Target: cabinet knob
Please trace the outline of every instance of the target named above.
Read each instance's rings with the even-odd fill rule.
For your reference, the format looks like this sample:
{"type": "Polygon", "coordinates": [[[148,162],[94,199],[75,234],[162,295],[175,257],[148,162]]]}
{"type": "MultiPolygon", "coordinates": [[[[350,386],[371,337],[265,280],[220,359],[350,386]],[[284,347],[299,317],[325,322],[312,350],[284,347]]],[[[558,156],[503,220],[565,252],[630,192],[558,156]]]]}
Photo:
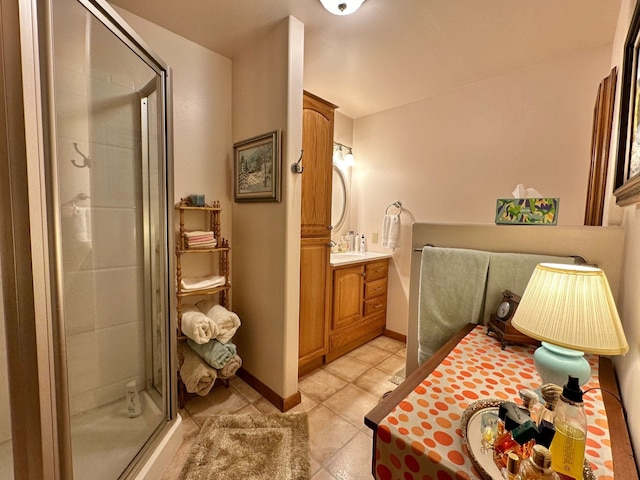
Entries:
{"type": "Polygon", "coordinates": [[[328,225],[330,226],[327,226],[328,231],[329,230],[333,230],[334,227],[332,225],[328,225]]]}

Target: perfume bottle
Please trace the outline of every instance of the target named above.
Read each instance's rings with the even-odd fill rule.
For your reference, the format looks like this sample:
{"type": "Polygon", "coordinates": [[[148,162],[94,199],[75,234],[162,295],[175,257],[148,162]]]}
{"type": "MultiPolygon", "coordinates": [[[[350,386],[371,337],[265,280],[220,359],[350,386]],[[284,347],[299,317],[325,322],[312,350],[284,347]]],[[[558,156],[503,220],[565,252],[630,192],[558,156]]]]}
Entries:
{"type": "Polygon", "coordinates": [[[493,449],[493,456],[494,462],[498,468],[502,471],[507,468],[508,457],[509,453],[515,453],[521,458],[528,458],[535,443],[535,439],[538,433],[537,427],[529,415],[529,411],[512,402],[503,402],[499,408],[499,417],[502,422],[498,430],[501,432],[494,442],[493,449]]]}
{"type": "Polygon", "coordinates": [[[553,383],[549,383],[541,386],[541,395],[544,401],[544,405],[538,410],[537,415],[538,426],[543,420],[554,424],[555,410],[563,388],[553,383]]]}
{"type": "Polygon", "coordinates": [[[520,457],[516,453],[512,452],[507,455],[507,464],[505,478],[508,480],[516,480],[518,479],[517,475],[519,470],[520,464],[520,457]]]}
{"type": "Polygon", "coordinates": [[[583,467],[586,443],[587,423],[583,401],[583,393],[579,385],[578,378],[570,376],[568,382],[564,387],[556,411],[554,424],[556,431],[551,444],[552,464],[553,469],[565,478],[582,479],[583,475],[583,467]]]}
{"type": "Polygon", "coordinates": [[[521,389],[518,393],[523,403],[523,407],[528,411],[531,418],[537,424],[537,405],[539,398],[537,394],[533,390],[527,389],[521,389]]]}
{"type": "Polygon", "coordinates": [[[560,480],[560,478],[556,472],[555,473],[551,467],[551,454],[548,448],[541,445],[534,445],[530,458],[523,460],[519,469],[518,476],[519,480],[560,480]]]}

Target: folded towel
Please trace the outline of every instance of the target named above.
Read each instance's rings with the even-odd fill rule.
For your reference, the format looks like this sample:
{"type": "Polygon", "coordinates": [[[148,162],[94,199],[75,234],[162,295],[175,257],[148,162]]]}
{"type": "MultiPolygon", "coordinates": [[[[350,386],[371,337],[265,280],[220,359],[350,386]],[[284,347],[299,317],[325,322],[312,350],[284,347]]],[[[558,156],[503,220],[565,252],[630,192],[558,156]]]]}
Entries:
{"type": "Polygon", "coordinates": [[[195,393],[201,396],[206,396],[212,388],[218,375],[217,370],[210,366],[187,345],[181,342],[178,346],[178,353],[180,377],[188,393],[195,393]]]}
{"type": "Polygon", "coordinates": [[[195,230],[197,231],[188,231],[184,232],[184,236],[188,239],[201,238],[206,238],[213,239],[214,235],[212,231],[199,231],[195,230]]]}
{"type": "Polygon", "coordinates": [[[181,321],[181,332],[196,343],[201,344],[206,343],[217,336],[219,332],[218,325],[207,316],[194,306],[188,305],[183,307],[181,321]]]}
{"type": "Polygon", "coordinates": [[[241,358],[236,353],[225,365],[225,366],[218,370],[218,378],[225,380],[229,378],[234,375],[241,366],[242,362],[241,358]]]}
{"type": "Polygon", "coordinates": [[[216,248],[217,242],[214,237],[214,233],[210,231],[192,231],[184,233],[187,248],[216,248]]]}
{"type": "Polygon", "coordinates": [[[418,337],[418,361],[421,365],[467,323],[478,323],[481,315],[490,256],[489,252],[452,248],[423,247],[419,292],[418,337]]]}
{"type": "Polygon", "coordinates": [[[235,313],[228,310],[224,307],[216,303],[212,300],[202,300],[196,304],[197,308],[210,318],[214,322],[218,325],[219,331],[215,339],[224,344],[228,342],[235,334],[241,323],[239,318],[235,313]]]}
{"type": "Polygon", "coordinates": [[[188,344],[194,352],[195,352],[211,366],[216,369],[222,369],[236,353],[236,346],[232,343],[223,344],[214,339],[205,344],[197,344],[190,339],[186,339],[188,344]]]}
{"type": "Polygon", "coordinates": [[[496,309],[502,298],[502,291],[507,290],[518,295],[522,296],[530,278],[538,263],[552,263],[573,264],[576,260],[572,257],[564,257],[534,254],[514,253],[497,253],[491,252],[487,278],[483,324],[487,324],[491,315],[496,309]]]}
{"type": "Polygon", "coordinates": [[[400,232],[400,215],[396,214],[392,215],[386,214],[383,219],[382,236],[382,247],[387,248],[394,249],[398,247],[398,244],[400,232]]]}
{"type": "Polygon", "coordinates": [[[181,283],[181,291],[191,291],[200,290],[217,287],[218,286],[224,286],[226,282],[225,276],[211,275],[212,276],[200,277],[196,277],[182,278],[181,283]]]}

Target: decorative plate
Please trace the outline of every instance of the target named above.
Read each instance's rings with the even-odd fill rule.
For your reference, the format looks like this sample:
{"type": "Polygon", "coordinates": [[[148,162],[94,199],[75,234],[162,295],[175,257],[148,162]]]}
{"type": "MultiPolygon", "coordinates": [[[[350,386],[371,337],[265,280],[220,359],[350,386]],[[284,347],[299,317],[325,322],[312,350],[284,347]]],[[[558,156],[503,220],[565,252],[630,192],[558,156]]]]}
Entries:
{"type": "MultiPolygon", "coordinates": [[[[486,480],[504,480],[503,475],[495,464],[493,458],[493,451],[489,448],[485,448],[482,444],[481,417],[483,413],[493,412],[497,414],[500,405],[503,401],[496,398],[487,398],[471,403],[463,413],[461,421],[461,428],[463,445],[471,460],[480,475],[486,480]]],[[[595,480],[595,476],[588,461],[585,459],[583,470],[583,480],[595,480]]]]}

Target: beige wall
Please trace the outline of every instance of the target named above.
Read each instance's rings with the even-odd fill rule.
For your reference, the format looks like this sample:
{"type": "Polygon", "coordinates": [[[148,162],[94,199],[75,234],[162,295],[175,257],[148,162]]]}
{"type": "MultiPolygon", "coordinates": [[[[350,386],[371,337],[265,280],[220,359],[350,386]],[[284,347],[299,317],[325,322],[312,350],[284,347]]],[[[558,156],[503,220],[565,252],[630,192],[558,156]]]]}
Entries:
{"type": "MultiPolygon", "coordinates": [[[[615,199],[611,196],[609,210],[609,221],[613,223],[621,219],[625,232],[625,239],[623,253],[623,268],[618,307],[629,345],[631,350],[623,357],[615,357],[615,364],[622,395],[627,414],[627,420],[636,457],[640,459],[640,392],[636,386],[640,375],[640,297],[639,293],[640,285],[640,210],[637,204],[623,208],[615,206],[615,199]]],[[[622,67],[622,52],[635,2],[631,0],[623,0],[620,12],[612,56],[611,66],[618,66],[617,99],[619,95],[622,67]]],[[[609,170],[610,174],[609,184],[613,185],[611,178],[615,170],[615,164],[618,118],[618,109],[616,108],[614,120],[609,170]]]]}
{"type": "MultiPolygon", "coordinates": [[[[374,231],[380,233],[385,206],[399,199],[404,205],[400,245],[394,252],[390,275],[387,329],[406,334],[410,260],[410,227],[413,222],[494,223],[495,199],[509,196],[518,183],[538,189],[542,195],[560,197],[559,225],[581,225],[583,220],[589,164],[592,114],[598,84],[609,72],[610,47],[580,53],[507,74],[435,97],[355,120],[353,141],[356,155],[353,177],[351,223],[369,239],[374,231]]],[[[382,251],[381,245],[368,242],[370,250],[382,251]]]]}
{"type": "Polygon", "coordinates": [[[176,202],[181,198],[193,193],[204,193],[207,201],[219,200],[222,208],[222,233],[225,238],[231,238],[231,215],[232,197],[230,165],[231,147],[231,60],[126,11],[118,8],[120,14],[149,45],[172,68],[173,86],[174,191],[176,202]]]}
{"type": "Polygon", "coordinates": [[[282,162],[282,198],[281,202],[251,203],[235,203],[233,207],[233,282],[234,308],[244,323],[236,337],[244,368],[281,397],[289,397],[297,392],[298,312],[299,292],[300,176],[291,172],[290,166],[299,157],[301,148],[303,47],[304,43],[304,27],[297,19],[290,17],[281,21],[272,31],[237,56],[233,63],[233,141],[236,142],[278,129],[282,130],[283,145],[282,162]]]}

